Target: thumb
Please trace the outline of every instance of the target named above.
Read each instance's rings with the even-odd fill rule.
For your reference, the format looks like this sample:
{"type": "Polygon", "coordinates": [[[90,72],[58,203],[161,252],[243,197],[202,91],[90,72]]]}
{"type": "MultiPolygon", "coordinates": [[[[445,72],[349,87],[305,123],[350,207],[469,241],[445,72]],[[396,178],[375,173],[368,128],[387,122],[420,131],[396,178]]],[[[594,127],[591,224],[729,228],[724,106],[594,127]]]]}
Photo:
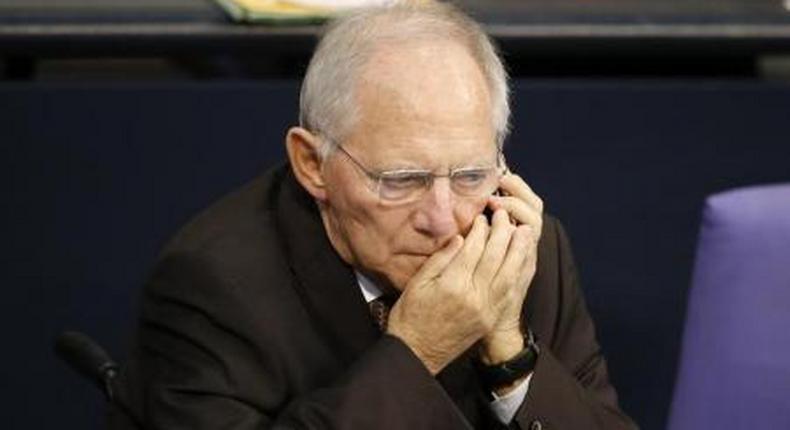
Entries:
{"type": "Polygon", "coordinates": [[[417,273],[413,277],[409,284],[420,284],[430,280],[439,276],[453,259],[462,247],[464,240],[460,235],[456,235],[442,248],[436,252],[425,262],[417,273]]]}

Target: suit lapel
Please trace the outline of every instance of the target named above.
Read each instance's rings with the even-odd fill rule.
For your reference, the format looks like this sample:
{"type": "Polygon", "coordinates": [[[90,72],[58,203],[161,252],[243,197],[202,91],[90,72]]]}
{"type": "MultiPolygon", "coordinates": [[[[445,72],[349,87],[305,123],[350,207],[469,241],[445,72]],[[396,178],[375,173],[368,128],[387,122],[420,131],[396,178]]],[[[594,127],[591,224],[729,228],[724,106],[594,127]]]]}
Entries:
{"type": "Polygon", "coordinates": [[[314,321],[315,327],[329,343],[331,348],[346,365],[352,362],[378,339],[378,332],[371,319],[368,306],[359,290],[353,269],[341,259],[329,242],[315,202],[296,181],[288,167],[286,171],[277,206],[278,223],[283,239],[283,246],[295,278],[295,286],[314,321]]]}

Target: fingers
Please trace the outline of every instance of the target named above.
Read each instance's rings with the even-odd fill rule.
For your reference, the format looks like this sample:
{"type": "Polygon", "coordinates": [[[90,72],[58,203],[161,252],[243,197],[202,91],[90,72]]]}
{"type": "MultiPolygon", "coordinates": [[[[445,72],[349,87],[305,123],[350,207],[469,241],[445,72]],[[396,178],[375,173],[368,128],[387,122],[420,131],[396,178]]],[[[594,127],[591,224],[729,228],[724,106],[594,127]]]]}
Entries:
{"type": "Polygon", "coordinates": [[[494,284],[495,288],[502,289],[519,287],[525,271],[532,270],[528,264],[530,260],[535,258],[537,238],[537,234],[532,226],[524,224],[518,226],[513,233],[508,249],[503,262],[498,271],[494,284]]]}
{"type": "Polygon", "coordinates": [[[462,248],[464,241],[460,236],[456,235],[441,249],[433,254],[422,266],[418,272],[413,277],[412,283],[421,284],[442,274],[442,273],[462,248]]]}
{"type": "Polygon", "coordinates": [[[476,217],[471,228],[464,241],[463,246],[452,261],[447,267],[445,274],[449,277],[461,276],[465,278],[472,274],[480,259],[485,247],[489,234],[490,229],[486,217],[481,214],[476,217]]]}
{"type": "Polygon", "coordinates": [[[536,210],[522,200],[514,196],[490,196],[489,201],[491,206],[496,209],[503,209],[519,224],[525,224],[532,225],[539,232],[542,226],[542,213],[536,210]]]}
{"type": "Polygon", "coordinates": [[[507,251],[512,235],[516,228],[509,220],[509,215],[505,210],[499,209],[494,212],[490,234],[484,250],[475,270],[475,284],[480,285],[488,285],[497,273],[507,251]]]}
{"type": "Polygon", "coordinates": [[[494,209],[505,209],[516,222],[520,224],[531,224],[539,235],[542,225],[543,202],[531,189],[523,180],[520,176],[513,174],[507,174],[500,180],[500,187],[507,194],[504,196],[491,196],[489,199],[489,205],[494,209]]]}
{"type": "Polygon", "coordinates": [[[524,202],[537,212],[542,213],[544,208],[542,199],[538,196],[520,176],[515,174],[507,174],[500,180],[500,188],[508,194],[524,202]]]}

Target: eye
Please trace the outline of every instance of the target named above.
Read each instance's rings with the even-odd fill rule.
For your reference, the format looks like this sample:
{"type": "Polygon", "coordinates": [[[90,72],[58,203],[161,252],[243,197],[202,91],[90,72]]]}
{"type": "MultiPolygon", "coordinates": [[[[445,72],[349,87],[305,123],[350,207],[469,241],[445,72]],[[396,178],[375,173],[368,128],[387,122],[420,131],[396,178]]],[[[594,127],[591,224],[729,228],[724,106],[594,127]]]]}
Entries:
{"type": "Polygon", "coordinates": [[[489,175],[489,169],[464,169],[466,170],[457,171],[452,175],[452,180],[455,185],[466,188],[473,188],[481,185],[486,182],[489,175]]]}
{"type": "Polygon", "coordinates": [[[396,173],[381,176],[381,186],[386,189],[393,190],[409,190],[422,187],[426,181],[426,175],[421,173],[407,173],[396,173]]]}

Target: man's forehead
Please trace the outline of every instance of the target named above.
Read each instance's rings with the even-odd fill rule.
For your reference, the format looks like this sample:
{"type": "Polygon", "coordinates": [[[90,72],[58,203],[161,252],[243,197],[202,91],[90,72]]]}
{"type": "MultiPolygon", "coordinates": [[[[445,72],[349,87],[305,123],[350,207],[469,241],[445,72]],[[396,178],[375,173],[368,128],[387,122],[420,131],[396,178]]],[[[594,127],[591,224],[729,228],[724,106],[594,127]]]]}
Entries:
{"type": "Polygon", "coordinates": [[[396,46],[387,46],[377,49],[360,73],[355,93],[355,97],[361,116],[368,116],[367,121],[380,122],[395,119],[401,122],[407,121],[412,122],[428,121],[441,123],[445,121],[451,124],[463,118],[481,117],[490,122],[490,94],[482,72],[465,48],[454,42],[431,42],[418,41],[396,46]]]}
{"type": "Polygon", "coordinates": [[[492,122],[489,92],[482,72],[465,47],[454,41],[415,40],[395,45],[383,44],[373,50],[368,62],[361,68],[354,94],[357,109],[355,122],[348,140],[353,142],[353,149],[364,152],[367,161],[375,164],[377,168],[441,168],[464,165],[489,153],[495,154],[495,133],[492,122]]]}
{"type": "Polygon", "coordinates": [[[436,86],[455,87],[456,89],[486,87],[483,72],[465,46],[458,42],[450,40],[429,40],[421,38],[413,41],[401,41],[396,44],[381,42],[374,46],[368,59],[361,69],[358,81],[359,87],[376,86],[401,91],[412,89],[417,90],[436,86]]]}
{"type": "Polygon", "coordinates": [[[408,139],[393,139],[389,141],[381,141],[371,142],[367,149],[366,156],[377,160],[377,167],[381,169],[414,169],[441,170],[449,168],[472,166],[486,166],[495,162],[497,154],[496,146],[493,140],[482,137],[478,138],[470,137],[452,137],[432,138],[428,137],[408,139]]]}

